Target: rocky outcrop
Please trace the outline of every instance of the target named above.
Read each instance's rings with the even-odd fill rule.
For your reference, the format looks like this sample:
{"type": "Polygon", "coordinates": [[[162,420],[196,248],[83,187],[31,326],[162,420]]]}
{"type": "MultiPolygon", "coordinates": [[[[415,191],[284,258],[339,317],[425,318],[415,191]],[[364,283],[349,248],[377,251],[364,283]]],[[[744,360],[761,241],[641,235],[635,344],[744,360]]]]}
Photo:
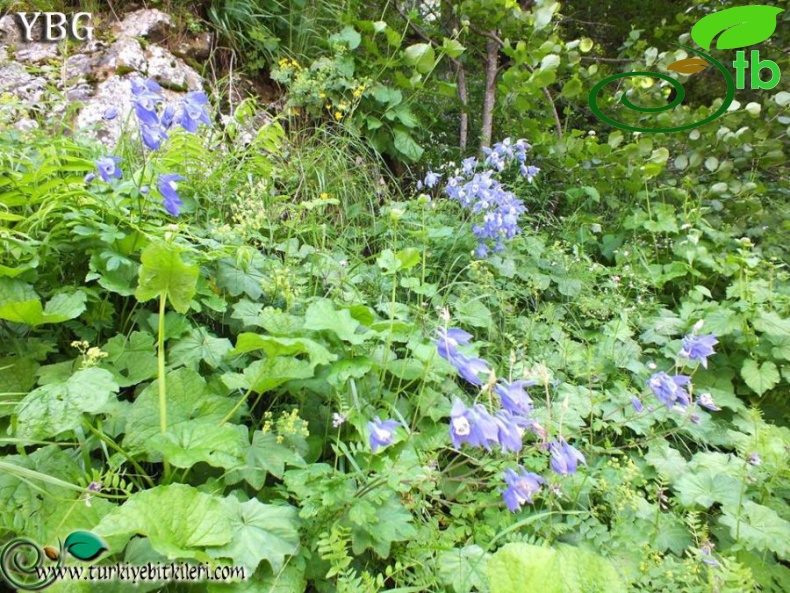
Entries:
{"type": "MultiPolygon", "coordinates": [[[[155,80],[164,88],[165,99],[176,99],[191,90],[203,90],[204,82],[199,74],[180,57],[163,45],[174,32],[170,16],[156,9],[143,9],[130,13],[112,27],[110,39],[105,41],[96,39],[66,44],[24,40],[15,17],[10,14],[0,19],[0,126],[9,123],[22,130],[37,126],[39,121],[70,117],[65,128],[95,136],[110,147],[115,145],[131,108],[131,79],[140,76],[155,80]],[[117,110],[117,116],[109,121],[104,115],[113,110],[117,110]]],[[[211,45],[211,35],[204,33],[179,41],[175,51],[196,59],[200,56],[208,57],[211,45]]],[[[40,32],[30,37],[40,39],[40,32]]]]}

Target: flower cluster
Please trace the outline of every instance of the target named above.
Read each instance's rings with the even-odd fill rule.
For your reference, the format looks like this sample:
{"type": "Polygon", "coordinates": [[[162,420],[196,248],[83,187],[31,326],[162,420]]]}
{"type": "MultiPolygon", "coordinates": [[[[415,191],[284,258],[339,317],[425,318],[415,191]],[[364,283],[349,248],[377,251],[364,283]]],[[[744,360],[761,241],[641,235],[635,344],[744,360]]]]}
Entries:
{"type": "MultiPolygon", "coordinates": [[[[132,104],[139,126],[143,145],[149,150],[154,151],[159,149],[164,141],[168,140],[168,132],[175,123],[188,132],[195,133],[201,124],[210,126],[211,122],[208,111],[208,98],[203,91],[191,91],[177,104],[168,104],[158,114],[157,107],[165,102],[160,85],[152,80],[143,80],[138,78],[131,81],[132,104]]],[[[168,213],[174,216],[179,215],[183,203],[177,193],[177,182],[185,179],[179,174],[160,174],[157,181],[157,187],[163,198],[163,203],[168,213]]],[[[105,183],[111,183],[123,175],[117,164],[123,160],[118,157],[106,156],[95,161],[98,174],[105,183]]],[[[111,120],[117,117],[117,108],[109,108],[104,115],[104,119],[111,120]]],[[[85,178],[86,183],[92,182],[96,175],[90,172],[85,178]]],[[[141,193],[148,194],[148,187],[140,187],[141,193]]]]}
{"type": "MultiPolygon", "coordinates": [[[[497,381],[487,361],[474,357],[470,357],[460,352],[459,347],[468,346],[472,336],[459,328],[441,328],[437,330],[438,339],[433,340],[439,355],[452,364],[465,380],[474,385],[482,385],[478,373],[489,374],[488,386],[499,396],[501,408],[492,414],[484,405],[477,403],[468,408],[458,397],[454,400],[450,415],[450,438],[455,448],[459,448],[465,443],[470,446],[483,448],[490,452],[493,445],[498,445],[503,453],[520,452],[523,446],[523,436],[528,429],[541,436],[545,435],[545,431],[530,415],[532,411],[532,401],[525,388],[536,385],[535,380],[497,381]]],[[[526,502],[532,503],[532,495],[538,492],[546,481],[539,475],[527,472],[522,466],[518,466],[519,473],[512,469],[507,469],[504,476],[507,486],[502,492],[506,504],[511,511],[515,512],[526,502]]],[[[587,464],[584,456],[561,436],[547,445],[551,456],[550,466],[559,476],[575,473],[579,463],[587,464]]]]}
{"type": "MultiPolygon", "coordinates": [[[[485,158],[481,164],[474,156],[463,160],[460,167],[447,180],[444,191],[449,198],[456,200],[482,219],[482,224],[474,225],[472,231],[479,241],[476,253],[477,257],[486,257],[492,246],[495,251],[502,251],[504,239],[511,239],[521,231],[518,225],[520,216],[527,210],[522,201],[500,183],[494,176],[511,163],[518,162],[520,174],[531,182],[540,170],[536,166],[526,165],[526,153],[531,147],[523,138],[513,143],[509,137],[495,144],[493,148],[484,148],[485,158]]],[[[418,183],[418,189],[435,187],[440,178],[438,174],[429,170],[424,180],[418,183]]]]}
{"type": "MultiPolygon", "coordinates": [[[[710,393],[701,393],[694,402],[691,393],[691,376],[682,374],[669,375],[666,371],[657,371],[648,379],[647,385],[658,400],[670,410],[682,411],[691,407],[695,404],[712,411],[720,410],[710,393]]],[[[694,333],[683,338],[682,347],[678,355],[681,360],[694,361],[707,368],[707,358],[715,352],[713,348],[718,342],[714,334],[696,335],[696,331],[702,326],[699,322],[694,329],[694,333]]],[[[637,412],[641,412],[643,408],[642,402],[634,396],[632,403],[637,412]]],[[[699,423],[699,415],[692,414],[691,420],[699,423]]]]}

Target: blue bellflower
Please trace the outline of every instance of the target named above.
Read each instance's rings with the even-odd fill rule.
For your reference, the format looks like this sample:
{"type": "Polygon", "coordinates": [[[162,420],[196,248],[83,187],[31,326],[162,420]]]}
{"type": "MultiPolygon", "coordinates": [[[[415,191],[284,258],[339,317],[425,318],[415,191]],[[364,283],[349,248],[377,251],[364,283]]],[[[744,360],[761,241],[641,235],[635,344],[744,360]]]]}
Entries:
{"type": "Polygon", "coordinates": [[[164,199],[163,202],[167,211],[174,216],[178,216],[183,203],[180,199],[177,193],[177,182],[186,179],[178,174],[164,174],[159,176],[157,186],[164,199]]]}
{"type": "Polygon", "coordinates": [[[563,437],[560,437],[549,444],[549,450],[551,454],[550,466],[557,474],[562,475],[572,474],[576,472],[578,463],[587,464],[584,456],[576,449],[565,441],[563,437]]]}
{"type": "Polygon", "coordinates": [[[648,385],[658,399],[669,409],[676,405],[683,407],[687,407],[690,403],[690,394],[682,387],[690,382],[690,377],[683,375],[670,376],[666,373],[662,371],[652,375],[648,381],[648,385]]]}
{"type": "Polygon", "coordinates": [[[389,445],[392,443],[395,435],[394,431],[400,424],[398,421],[392,420],[381,421],[378,416],[375,416],[372,422],[368,422],[367,427],[370,433],[369,440],[370,447],[374,453],[381,447],[389,445]]]}
{"type": "Polygon", "coordinates": [[[439,339],[433,341],[440,356],[452,364],[463,378],[473,385],[481,385],[483,381],[478,377],[479,373],[490,374],[490,368],[485,360],[478,358],[466,356],[456,349],[458,345],[467,346],[472,336],[465,331],[455,328],[445,329],[440,327],[437,331],[439,339]]]}
{"type": "Polygon", "coordinates": [[[187,94],[181,103],[181,108],[177,118],[177,123],[187,131],[191,133],[195,133],[201,123],[210,126],[211,122],[208,111],[208,99],[205,93],[201,91],[192,91],[187,94]]]}
{"type": "Polygon", "coordinates": [[[504,501],[511,512],[516,512],[526,503],[533,503],[533,495],[541,490],[541,485],[546,484],[546,480],[539,475],[531,472],[527,472],[522,466],[518,466],[519,473],[509,468],[504,473],[504,477],[507,487],[502,493],[504,501]]]}
{"type": "Polygon", "coordinates": [[[162,102],[163,98],[160,93],[161,88],[154,80],[144,80],[136,79],[131,82],[132,87],[133,103],[135,113],[142,125],[154,126],[158,125],[158,117],[156,111],[156,105],[162,102]]]}
{"type": "Polygon", "coordinates": [[[497,384],[494,389],[501,399],[501,403],[503,408],[514,414],[525,416],[529,415],[532,410],[532,401],[524,388],[535,385],[536,381],[519,380],[511,383],[504,381],[497,384]]]}
{"type": "Polygon", "coordinates": [[[143,124],[141,127],[142,139],[145,146],[150,150],[157,150],[168,137],[164,130],[158,125],[147,125],[143,124]]]}
{"type": "Polygon", "coordinates": [[[694,335],[690,335],[683,338],[682,345],[679,355],[690,360],[701,362],[703,367],[707,368],[707,357],[715,353],[713,348],[718,342],[714,334],[700,336],[694,335]]]}
{"type": "Polygon", "coordinates": [[[109,183],[114,178],[122,178],[122,171],[116,164],[124,159],[113,156],[100,157],[95,161],[95,165],[100,176],[104,181],[109,183]]]}
{"type": "Polygon", "coordinates": [[[481,404],[477,404],[468,409],[461,400],[455,398],[451,412],[450,436],[454,446],[459,449],[464,442],[474,447],[482,447],[491,450],[490,441],[497,442],[499,431],[499,427],[496,421],[481,404]]]}

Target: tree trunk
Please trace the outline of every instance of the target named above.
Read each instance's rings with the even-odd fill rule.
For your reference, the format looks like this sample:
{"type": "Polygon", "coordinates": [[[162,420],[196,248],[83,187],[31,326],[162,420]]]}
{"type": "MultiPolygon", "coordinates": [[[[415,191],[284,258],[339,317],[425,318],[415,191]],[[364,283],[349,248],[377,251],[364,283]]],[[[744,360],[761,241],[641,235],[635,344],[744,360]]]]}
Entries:
{"type": "Polygon", "coordinates": [[[480,147],[490,147],[493,130],[493,118],[496,96],[496,82],[498,67],[499,44],[492,38],[488,38],[486,44],[486,80],[481,129],[480,147]]]}
{"type": "Polygon", "coordinates": [[[463,66],[459,59],[457,63],[457,90],[458,98],[461,104],[461,108],[459,130],[459,148],[462,153],[466,150],[468,138],[468,97],[465,73],[463,66]]]}

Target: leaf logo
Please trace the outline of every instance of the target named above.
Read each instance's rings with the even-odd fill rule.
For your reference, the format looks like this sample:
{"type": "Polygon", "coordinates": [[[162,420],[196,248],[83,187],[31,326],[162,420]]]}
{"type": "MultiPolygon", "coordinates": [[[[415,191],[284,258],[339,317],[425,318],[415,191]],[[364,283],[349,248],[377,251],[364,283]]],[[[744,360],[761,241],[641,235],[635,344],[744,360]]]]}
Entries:
{"type": "Polygon", "coordinates": [[[714,38],[721,33],[716,43],[716,49],[735,49],[759,43],[768,39],[776,29],[778,15],[783,9],[765,5],[751,5],[731,8],[716,12],[703,18],[695,24],[691,31],[691,36],[697,44],[706,50],[710,50],[714,38]]]}
{"type": "Polygon", "coordinates": [[[95,559],[104,551],[108,549],[102,540],[97,536],[90,532],[84,531],[74,531],[67,536],[63,546],[67,552],[77,559],[84,561],[89,561],[95,559]]]}
{"type": "Polygon", "coordinates": [[[709,62],[699,57],[691,57],[677,61],[667,66],[667,69],[673,71],[683,74],[693,74],[701,71],[709,65],[709,62]]]}

